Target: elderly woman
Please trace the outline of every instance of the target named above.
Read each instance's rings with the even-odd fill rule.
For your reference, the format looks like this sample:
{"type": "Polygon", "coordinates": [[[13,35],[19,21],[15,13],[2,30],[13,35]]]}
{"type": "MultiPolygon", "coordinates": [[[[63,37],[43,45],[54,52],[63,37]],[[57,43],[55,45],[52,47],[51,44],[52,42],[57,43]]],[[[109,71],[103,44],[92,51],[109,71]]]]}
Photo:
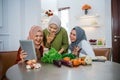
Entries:
{"type": "Polygon", "coordinates": [[[70,51],[75,55],[79,57],[82,56],[86,56],[87,55],[93,58],[95,58],[95,55],[93,50],[89,43],[88,44],[87,40],[84,30],[78,26],[74,27],[71,31],[70,36],[71,43],[69,47],[70,51]]]}
{"type": "MultiPolygon", "coordinates": [[[[35,26],[32,26],[29,32],[28,40],[33,40],[36,52],[37,58],[39,61],[40,59],[43,55],[43,48],[42,44],[43,40],[43,33],[41,27],[39,26],[33,25],[35,26]]],[[[27,56],[25,52],[24,52],[20,47],[18,51],[16,63],[19,63],[24,62],[24,58],[27,56]]]]}
{"type": "Polygon", "coordinates": [[[54,15],[54,17],[53,15],[48,23],[48,28],[47,28],[43,31],[44,33],[44,45],[45,47],[50,49],[51,47],[56,49],[58,52],[58,53],[62,54],[60,53],[66,53],[68,49],[69,44],[68,43],[68,35],[66,30],[62,27],[61,26],[61,22],[59,18],[57,17],[59,16],[54,15]]]}

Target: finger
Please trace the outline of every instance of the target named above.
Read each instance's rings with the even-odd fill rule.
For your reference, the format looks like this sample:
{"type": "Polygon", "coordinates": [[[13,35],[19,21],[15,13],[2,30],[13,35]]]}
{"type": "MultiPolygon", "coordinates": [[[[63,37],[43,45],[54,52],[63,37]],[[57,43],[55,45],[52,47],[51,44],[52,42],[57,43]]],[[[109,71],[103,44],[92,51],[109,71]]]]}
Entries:
{"type": "Polygon", "coordinates": [[[20,53],[20,57],[22,60],[24,56],[28,54],[24,51],[25,52],[21,51],[23,53],[20,53]]]}
{"type": "Polygon", "coordinates": [[[54,31],[50,31],[51,36],[53,33],[54,35],[54,31]]]}
{"type": "Polygon", "coordinates": [[[27,56],[28,55],[23,55],[23,58],[26,58],[27,56]]]}
{"type": "Polygon", "coordinates": [[[49,35],[47,35],[47,39],[49,39],[49,35]]]}
{"type": "Polygon", "coordinates": [[[54,37],[55,35],[55,33],[50,33],[50,37],[54,37]]]}
{"type": "Polygon", "coordinates": [[[80,48],[78,45],[77,48],[80,48]]]}
{"type": "Polygon", "coordinates": [[[21,53],[24,53],[26,51],[22,50],[21,53]]]}
{"type": "Polygon", "coordinates": [[[20,54],[20,58],[23,59],[23,54],[20,54]]]}
{"type": "Polygon", "coordinates": [[[80,50],[80,48],[78,47],[75,48],[78,50],[80,50]]]}
{"type": "Polygon", "coordinates": [[[78,47],[74,46],[74,50],[75,49],[78,47]]]}
{"type": "Polygon", "coordinates": [[[54,36],[55,34],[55,32],[52,32],[54,33],[50,34],[54,36]]]}
{"type": "Polygon", "coordinates": [[[24,52],[23,55],[27,55],[27,52],[24,52]]]}

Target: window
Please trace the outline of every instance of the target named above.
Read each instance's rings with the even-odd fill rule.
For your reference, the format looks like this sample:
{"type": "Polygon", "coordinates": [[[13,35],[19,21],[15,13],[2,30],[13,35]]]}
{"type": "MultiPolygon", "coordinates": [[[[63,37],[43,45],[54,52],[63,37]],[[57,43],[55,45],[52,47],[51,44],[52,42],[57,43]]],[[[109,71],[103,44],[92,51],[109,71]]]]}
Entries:
{"type": "MultiPolygon", "coordinates": [[[[70,7],[65,7],[63,8],[59,8],[58,10],[59,12],[58,13],[60,16],[61,22],[61,26],[65,28],[66,29],[68,34],[70,33],[69,24],[69,14],[70,12],[69,11],[70,7]]],[[[70,38],[68,37],[69,38],[69,42],[70,42],[70,38]]]]}
{"type": "Polygon", "coordinates": [[[67,31],[68,32],[69,19],[69,8],[71,7],[66,7],[62,8],[58,8],[60,9],[57,11],[61,11],[59,12],[61,21],[61,26],[65,28],[67,31]]]}

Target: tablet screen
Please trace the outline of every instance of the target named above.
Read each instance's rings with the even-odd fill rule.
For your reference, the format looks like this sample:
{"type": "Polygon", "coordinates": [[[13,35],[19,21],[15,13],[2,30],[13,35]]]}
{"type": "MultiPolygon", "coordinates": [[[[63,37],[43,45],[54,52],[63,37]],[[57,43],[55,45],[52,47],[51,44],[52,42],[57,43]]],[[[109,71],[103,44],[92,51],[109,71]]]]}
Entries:
{"type": "Polygon", "coordinates": [[[24,59],[27,60],[37,59],[35,49],[33,40],[20,40],[19,43],[20,41],[20,45],[22,49],[23,50],[27,53],[27,57],[24,59]]]}

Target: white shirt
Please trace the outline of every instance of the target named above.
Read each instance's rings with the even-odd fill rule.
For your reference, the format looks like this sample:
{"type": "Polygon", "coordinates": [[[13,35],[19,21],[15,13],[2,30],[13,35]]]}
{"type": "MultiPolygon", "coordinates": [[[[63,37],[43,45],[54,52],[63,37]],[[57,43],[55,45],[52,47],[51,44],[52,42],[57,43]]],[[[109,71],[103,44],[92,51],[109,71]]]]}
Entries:
{"type": "MultiPolygon", "coordinates": [[[[91,47],[90,43],[85,40],[83,40],[79,43],[78,47],[79,45],[81,49],[82,48],[88,56],[89,56],[93,59],[95,59],[95,54],[92,47],[91,47]]],[[[83,56],[87,56],[85,54],[80,52],[79,57],[83,56]]]]}

